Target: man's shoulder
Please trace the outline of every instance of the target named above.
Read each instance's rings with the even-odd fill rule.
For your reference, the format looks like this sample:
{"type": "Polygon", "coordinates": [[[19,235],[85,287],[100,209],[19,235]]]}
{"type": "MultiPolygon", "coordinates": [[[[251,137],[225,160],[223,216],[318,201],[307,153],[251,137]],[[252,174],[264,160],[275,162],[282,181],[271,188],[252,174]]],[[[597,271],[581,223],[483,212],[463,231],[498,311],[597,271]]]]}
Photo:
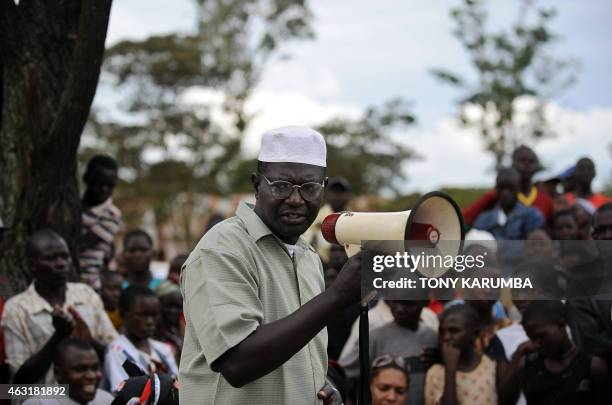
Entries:
{"type": "Polygon", "coordinates": [[[244,223],[239,217],[234,216],[220,222],[204,234],[196,246],[195,250],[210,249],[226,249],[233,250],[237,245],[251,239],[244,223]]]}
{"type": "Polygon", "coordinates": [[[418,335],[427,339],[428,338],[437,339],[438,335],[437,331],[422,322],[421,322],[418,329],[416,333],[418,335]]]}
{"type": "Polygon", "coordinates": [[[4,308],[3,312],[4,314],[8,311],[14,310],[14,309],[19,307],[22,302],[28,298],[27,290],[25,290],[11,297],[7,300],[6,300],[4,304],[4,308]]]}
{"type": "Polygon", "coordinates": [[[79,282],[68,282],[67,287],[66,294],[89,302],[99,300],[99,297],[95,290],[87,284],[79,282]]]}
{"type": "Polygon", "coordinates": [[[407,328],[400,326],[393,321],[391,321],[372,330],[370,334],[373,340],[378,339],[391,339],[399,335],[411,335],[418,339],[437,339],[437,333],[430,327],[421,322],[416,330],[411,330],[407,328]]]}
{"type": "Polygon", "coordinates": [[[3,314],[2,319],[20,312],[27,311],[35,299],[29,287],[27,289],[15,295],[7,300],[4,304],[3,314]]]}
{"type": "Polygon", "coordinates": [[[382,337],[387,337],[398,332],[399,326],[393,321],[391,321],[375,328],[371,330],[370,334],[373,340],[374,339],[382,337]]]}

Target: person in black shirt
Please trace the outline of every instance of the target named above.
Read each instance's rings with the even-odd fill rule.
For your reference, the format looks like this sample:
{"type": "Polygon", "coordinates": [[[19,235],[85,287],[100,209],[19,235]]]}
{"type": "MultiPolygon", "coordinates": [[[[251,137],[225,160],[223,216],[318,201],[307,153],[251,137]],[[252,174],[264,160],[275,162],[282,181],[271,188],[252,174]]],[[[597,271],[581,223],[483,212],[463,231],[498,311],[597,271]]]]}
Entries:
{"type": "Polygon", "coordinates": [[[589,354],[581,348],[574,345],[567,334],[567,305],[559,301],[532,301],[523,314],[522,323],[530,340],[520,345],[512,357],[512,363],[518,373],[522,388],[528,405],[597,404],[610,404],[609,377],[607,366],[601,358],[589,354]]]}

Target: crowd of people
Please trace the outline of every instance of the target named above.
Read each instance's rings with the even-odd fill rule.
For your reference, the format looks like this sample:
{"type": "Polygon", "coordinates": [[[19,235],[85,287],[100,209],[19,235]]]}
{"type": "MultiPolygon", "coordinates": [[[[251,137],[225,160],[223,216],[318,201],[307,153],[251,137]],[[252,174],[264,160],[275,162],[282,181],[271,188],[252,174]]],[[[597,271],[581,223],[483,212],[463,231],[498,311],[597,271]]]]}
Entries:
{"type": "MultiPolygon", "coordinates": [[[[142,229],[124,230],[120,210],[111,202],[118,175],[118,163],[110,156],[98,155],[89,160],[83,179],[86,186],[82,199],[82,237],[79,258],[80,282],[70,282],[74,269],[66,240],[49,228],[36,231],[29,239],[26,251],[33,280],[29,287],[0,305],[1,322],[0,347],[0,384],[69,384],[70,399],[53,403],[109,404],[114,401],[155,397],[158,403],[178,403],[178,378],[187,324],[180,278],[189,256],[183,253],[172,259],[166,280],[156,278],[150,268],[156,252],[152,236],[142,229]]],[[[518,292],[504,298],[504,291],[495,291],[484,299],[459,291],[449,300],[431,295],[428,301],[375,301],[370,304],[370,388],[372,404],[607,404],[612,403],[612,294],[568,299],[535,300],[518,292]]],[[[585,157],[555,178],[535,184],[533,178],[540,167],[536,153],[522,145],[513,152],[512,166],[499,169],[493,188],[462,211],[468,235],[465,247],[487,249],[493,258],[491,264],[518,266],[524,256],[539,257],[538,265],[562,275],[562,288],[580,284],[574,273],[577,265],[604,268],[608,258],[602,253],[586,264],[573,249],[563,249],[562,241],[612,240],[612,199],[591,190],[596,165],[585,157]],[[503,241],[539,241],[526,246],[527,252],[503,247],[503,241]]],[[[341,310],[327,324],[327,379],[346,404],[355,403],[360,383],[358,328],[359,303],[352,303],[341,310]]],[[[349,259],[341,246],[327,244],[320,236],[320,221],[329,213],[348,210],[351,202],[351,185],[345,178],[332,177],[325,188],[327,203],[301,240],[307,241],[321,257],[325,288],[332,286],[349,259]]],[[[219,356],[223,348],[215,348],[214,329],[203,353],[219,356]]],[[[219,278],[233,256],[218,256],[219,278]]],[[[197,322],[188,326],[203,334],[208,326],[197,322]]],[[[230,310],[221,306],[212,316],[221,317],[230,310]]],[[[52,403],[32,397],[25,404],[52,403]]],[[[191,343],[186,348],[196,360],[198,355],[191,343]]],[[[245,294],[238,288],[218,294],[245,294]]],[[[302,351],[295,355],[308,362],[308,354],[302,351]]],[[[182,362],[196,362],[183,354],[182,362]]],[[[598,286],[608,283],[604,276],[598,286]]]]}
{"type": "MultiPolygon", "coordinates": [[[[612,240],[612,198],[593,192],[591,186],[595,173],[595,164],[585,157],[558,176],[535,184],[532,178],[540,167],[538,157],[531,148],[520,146],[514,152],[512,166],[498,169],[494,187],[462,210],[467,230],[464,252],[489,252],[486,272],[499,275],[509,269],[545,279],[534,291],[454,291],[452,296],[440,300],[432,290],[429,301],[377,301],[370,310],[369,356],[372,361],[370,388],[373,404],[547,404],[612,403],[612,285],[609,272],[611,262],[606,241],[612,240]],[[595,255],[579,250],[594,240],[598,242],[595,255]]],[[[342,393],[347,403],[354,403],[359,385],[358,321],[354,307],[344,311],[353,325],[340,327],[345,332],[332,333],[336,324],[347,325],[342,317],[328,325],[330,340],[328,348],[331,363],[342,374],[342,393]]],[[[326,279],[335,276],[343,261],[335,259],[326,265],[326,279]]],[[[332,251],[343,252],[332,246],[332,251]]]]}

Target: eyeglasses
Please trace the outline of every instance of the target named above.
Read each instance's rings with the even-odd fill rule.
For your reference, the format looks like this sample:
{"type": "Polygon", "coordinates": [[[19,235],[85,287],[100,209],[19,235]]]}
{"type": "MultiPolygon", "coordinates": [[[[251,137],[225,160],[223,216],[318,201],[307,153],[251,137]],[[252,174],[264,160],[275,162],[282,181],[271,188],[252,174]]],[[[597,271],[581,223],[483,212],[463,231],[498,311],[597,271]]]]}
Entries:
{"type": "Polygon", "coordinates": [[[300,195],[306,201],[312,201],[319,198],[324,188],[324,183],[311,182],[307,182],[300,185],[297,185],[290,182],[281,180],[272,182],[262,174],[262,177],[266,180],[271,192],[273,198],[285,200],[292,195],[294,188],[297,188],[300,195]]]}
{"type": "Polygon", "coordinates": [[[373,360],[371,364],[371,368],[373,371],[382,368],[390,366],[394,366],[403,370],[407,370],[405,358],[401,357],[395,357],[389,354],[385,354],[378,357],[373,360]]]}

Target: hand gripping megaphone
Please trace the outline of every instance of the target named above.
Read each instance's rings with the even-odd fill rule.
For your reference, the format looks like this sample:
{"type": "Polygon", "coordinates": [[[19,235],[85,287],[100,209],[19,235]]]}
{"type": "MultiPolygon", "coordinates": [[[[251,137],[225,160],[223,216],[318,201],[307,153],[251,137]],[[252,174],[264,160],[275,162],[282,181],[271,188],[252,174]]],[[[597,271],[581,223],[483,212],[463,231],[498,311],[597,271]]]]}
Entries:
{"type": "MultiPolygon", "coordinates": [[[[433,191],[422,196],[411,210],[396,212],[345,212],[330,214],[322,221],[321,230],[323,237],[330,243],[343,245],[349,257],[359,252],[363,241],[372,241],[368,247],[383,253],[393,254],[408,251],[416,244],[408,242],[423,241],[417,245],[428,249],[433,254],[457,256],[461,252],[462,244],[465,235],[463,218],[459,207],[451,197],[441,191],[433,191]]],[[[420,268],[416,270],[429,277],[436,277],[445,273],[449,268],[430,266],[426,268],[420,268]]]]}

